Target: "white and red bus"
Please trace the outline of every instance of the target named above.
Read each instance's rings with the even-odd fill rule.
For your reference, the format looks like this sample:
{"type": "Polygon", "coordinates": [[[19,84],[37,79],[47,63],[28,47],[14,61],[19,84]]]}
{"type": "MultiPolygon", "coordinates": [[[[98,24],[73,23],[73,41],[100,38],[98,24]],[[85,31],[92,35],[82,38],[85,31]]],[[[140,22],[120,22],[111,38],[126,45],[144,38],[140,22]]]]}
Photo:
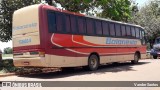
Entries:
{"type": "Polygon", "coordinates": [[[13,37],[14,65],[18,67],[43,67],[41,68],[50,67],[56,67],[60,68],[65,67],[70,67],[87,66],[91,70],[96,70],[99,65],[108,63],[117,62],[131,61],[133,63],[138,63],[138,60],[146,57],[146,47],[144,38],[145,32],[141,26],[124,23],[105,19],[101,18],[90,17],[82,14],[70,12],[65,10],[58,9],[52,6],[40,4],[36,5],[33,5],[22,8],[14,12],[13,19],[13,37]]]}

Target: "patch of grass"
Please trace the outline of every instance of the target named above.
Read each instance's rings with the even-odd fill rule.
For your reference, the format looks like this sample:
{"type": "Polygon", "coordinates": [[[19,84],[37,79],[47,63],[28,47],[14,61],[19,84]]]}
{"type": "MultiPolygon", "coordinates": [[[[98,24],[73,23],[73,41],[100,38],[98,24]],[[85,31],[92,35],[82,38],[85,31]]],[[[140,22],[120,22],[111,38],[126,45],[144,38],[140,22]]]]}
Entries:
{"type": "Polygon", "coordinates": [[[2,54],[2,57],[13,57],[13,54],[2,54]]]}
{"type": "Polygon", "coordinates": [[[7,70],[6,69],[2,69],[1,71],[0,69],[0,74],[7,73],[7,70]]]}
{"type": "Polygon", "coordinates": [[[13,65],[13,59],[7,59],[5,60],[1,60],[0,63],[0,73],[14,72],[15,72],[17,68],[13,65]]]}

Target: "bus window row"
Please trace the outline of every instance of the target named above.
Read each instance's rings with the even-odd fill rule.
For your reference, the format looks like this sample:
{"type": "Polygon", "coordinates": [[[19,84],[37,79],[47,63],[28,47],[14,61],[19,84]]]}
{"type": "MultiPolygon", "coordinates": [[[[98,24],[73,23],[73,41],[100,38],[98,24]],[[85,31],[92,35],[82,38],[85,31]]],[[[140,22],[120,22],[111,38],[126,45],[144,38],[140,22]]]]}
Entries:
{"type": "Polygon", "coordinates": [[[122,37],[126,37],[141,38],[142,33],[142,29],[138,27],[133,26],[125,24],[121,24],[113,22],[112,22],[101,20],[86,17],[82,17],[73,15],[66,14],[59,12],[48,11],[48,24],[49,32],[52,33],[60,33],[77,34],[87,35],[96,36],[105,36],[122,37]]]}

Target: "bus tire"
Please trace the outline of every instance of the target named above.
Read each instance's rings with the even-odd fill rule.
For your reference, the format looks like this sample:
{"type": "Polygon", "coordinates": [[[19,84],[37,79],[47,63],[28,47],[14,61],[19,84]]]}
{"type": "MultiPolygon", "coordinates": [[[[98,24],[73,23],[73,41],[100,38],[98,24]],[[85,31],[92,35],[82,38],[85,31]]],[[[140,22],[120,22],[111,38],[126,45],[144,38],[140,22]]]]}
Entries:
{"type": "Polygon", "coordinates": [[[88,68],[90,71],[94,71],[98,69],[99,65],[99,60],[97,55],[93,54],[89,57],[88,62],[88,68]]]}
{"type": "Polygon", "coordinates": [[[131,61],[132,64],[137,64],[140,58],[140,57],[139,53],[135,53],[134,56],[134,60],[131,61]]]}
{"type": "Polygon", "coordinates": [[[157,55],[153,55],[153,58],[156,59],[157,59],[158,56],[157,55]]]}

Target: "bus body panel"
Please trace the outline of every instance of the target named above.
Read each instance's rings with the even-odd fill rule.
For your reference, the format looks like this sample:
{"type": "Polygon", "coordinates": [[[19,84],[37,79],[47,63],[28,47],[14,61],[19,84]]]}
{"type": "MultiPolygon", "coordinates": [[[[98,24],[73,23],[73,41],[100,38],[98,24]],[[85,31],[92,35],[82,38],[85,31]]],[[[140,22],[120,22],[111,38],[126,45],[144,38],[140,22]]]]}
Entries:
{"type": "Polygon", "coordinates": [[[30,33],[39,32],[39,17],[38,19],[39,14],[38,13],[38,9],[39,5],[33,5],[31,6],[25,7],[14,12],[13,19],[13,34],[12,34],[13,36],[18,35],[20,35],[30,33]]]}
{"type": "Polygon", "coordinates": [[[33,45],[40,45],[40,43],[39,32],[36,32],[32,33],[26,33],[26,35],[17,35],[13,37],[15,43],[13,43],[13,46],[16,47],[28,46],[33,45]]]}
{"type": "Polygon", "coordinates": [[[40,35],[40,25],[39,14],[40,6],[42,5],[31,5],[18,10],[14,12],[13,17],[13,35],[12,33],[13,39],[13,48],[14,56],[13,61],[15,66],[19,67],[23,67],[27,66],[28,67],[32,66],[37,67],[48,67],[47,63],[44,59],[44,57],[40,57],[38,52],[44,52],[44,50],[42,46],[41,46],[43,42],[41,42],[41,37],[45,38],[42,36],[44,35],[40,35]]]}
{"type": "MultiPolygon", "coordinates": [[[[75,64],[70,64],[70,66],[81,66],[86,65],[88,60],[88,56],[89,56],[91,52],[97,52],[100,56],[100,63],[103,64],[103,63],[118,62],[132,60],[134,59],[134,56],[135,52],[140,50],[141,53],[145,55],[145,47],[141,47],[140,44],[141,44],[140,40],[136,39],[130,39],[114,38],[111,39],[127,40],[132,41],[134,40],[136,43],[136,45],[116,45],[105,44],[107,37],[98,37],[90,36],[72,35],[58,34],[54,34],[54,37],[53,36],[52,34],[51,38],[52,38],[55,38],[51,41],[55,48],[53,48],[56,53],[50,53],[51,57],[56,58],[51,60],[51,65],[53,65],[53,68],[56,62],[56,67],[62,67],[67,65],[65,63],[75,62],[75,64]],[[69,43],[74,43],[72,47],[66,46],[66,44],[70,44],[69,43]],[[76,54],[76,58],[74,61],[74,52],[76,54]],[[53,40],[57,38],[59,40],[53,40]],[[73,57],[71,60],[71,55],[73,57]],[[66,57],[70,57],[70,58],[66,58],[66,57]],[[80,58],[84,58],[83,60],[80,58]],[[67,56],[64,58],[62,57],[67,56]],[[65,42],[66,42],[68,43],[64,43],[65,42]],[[53,54],[55,55],[52,55],[53,54]],[[77,64],[78,63],[80,64],[77,64]],[[57,66],[58,65],[60,66],[57,66]]],[[[47,51],[50,52],[50,50],[47,51]]]]}
{"type": "Polygon", "coordinates": [[[14,12],[13,19],[13,31],[12,29],[13,33],[12,35],[13,37],[13,47],[20,47],[34,45],[40,45],[40,39],[39,30],[39,26],[38,9],[39,5],[35,5],[31,6],[25,7],[21,9],[14,12]]]}

